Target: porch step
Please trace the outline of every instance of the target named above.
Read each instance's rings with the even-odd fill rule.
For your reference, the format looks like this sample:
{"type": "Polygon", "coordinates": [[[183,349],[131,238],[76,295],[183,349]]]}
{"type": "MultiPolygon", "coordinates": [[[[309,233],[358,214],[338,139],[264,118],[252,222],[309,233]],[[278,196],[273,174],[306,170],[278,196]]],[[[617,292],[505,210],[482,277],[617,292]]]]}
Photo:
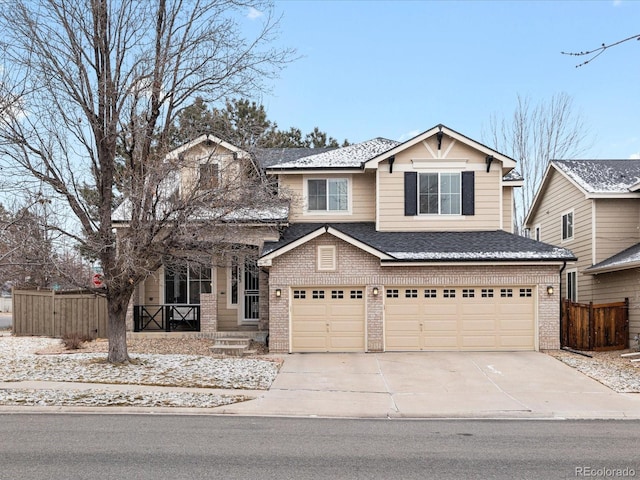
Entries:
{"type": "Polygon", "coordinates": [[[211,351],[215,354],[219,354],[233,356],[242,356],[256,352],[253,350],[249,350],[250,340],[249,338],[235,337],[220,337],[215,340],[215,344],[211,347],[211,351]]]}

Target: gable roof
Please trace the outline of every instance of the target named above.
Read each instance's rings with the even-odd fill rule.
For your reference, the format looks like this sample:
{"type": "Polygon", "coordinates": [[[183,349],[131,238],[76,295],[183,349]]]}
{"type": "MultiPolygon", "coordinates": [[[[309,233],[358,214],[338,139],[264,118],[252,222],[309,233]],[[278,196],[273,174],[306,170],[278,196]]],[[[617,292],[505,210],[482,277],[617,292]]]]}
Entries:
{"type": "Polygon", "coordinates": [[[310,169],[339,168],[362,168],[363,164],[370,159],[391,149],[401,143],[399,142],[379,137],[374,139],[320,153],[312,154],[308,156],[270,165],[267,170],[275,170],[310,169]]]}
{"type": "Polygon", "coordinates": [[[250,158],[250,155],[245,151],[215,136],[211,134],[204,134],[174,149],[167,154],[166,158],[169,159],[176,158],[181,154],[189,150],[202,143],[216,144],[228,150],[242,158],[250,158]]]}
{"type": "Polygon", "coordinates": [[[593,274],[598,274],[640,267],[640,242],[584,270],[584,273],[593,274]]]}
{"type": "Polygon", "coordinates": [[[400,143],[392,149],[369,159],[365,168],[372,167],[394,155],[423,141],[441,132],[446,135],[460,142],[484,153],[489,156],[492,156],[503,163],[503,168],[510,170],[516,166],[516,161],[509,157],[500,153],[493,149],[441,124],[438,124],[432,128],[402,143],[400,143]]]}
{"type": "Polygon", "coordinates": [[[328,233],[340,238],[380,258],[382,263],[389,262],[550,262],[576,261],[574,254],[567,249],[547,244],[499,230],[494,231],[438,232],[386,232],[376,231],[374,222],[312,224],[306,223],[294,224],[287,228],[278,242],[265,243],[261,256],[262,264],[267,265],[270,260],[324,233],[328,233]]]}
{"type": "Polygon", "coordinates": [[[551,164],[587,194],[628,193],[640,182],[640,160],[627,159],[629,160],[553,160],[551,164]]]}
{"type": "Polygon", "coordinates": [[[640,197],[640,160],[629,159],[625,160],[607,160],[584,159],[580,160],[552,160],[548,164],[539,187],[535,195],[523,224],[528,225],[541,200],[553,172],[557,172],[565,178],[588,198],[640,197]]]}

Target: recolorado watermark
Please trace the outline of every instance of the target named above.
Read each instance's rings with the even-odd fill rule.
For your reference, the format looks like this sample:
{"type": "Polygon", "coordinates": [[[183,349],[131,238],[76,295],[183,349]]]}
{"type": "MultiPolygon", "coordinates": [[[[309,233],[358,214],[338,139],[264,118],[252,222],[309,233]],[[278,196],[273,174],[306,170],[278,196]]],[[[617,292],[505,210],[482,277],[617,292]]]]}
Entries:
{"type": "Polygon", "coordinates": [[[621,468],[605,467],[581,466],[577,466],[575,469],[575,477],[596,478],[632,478],[636,476],[636,472],[634,468],[630,467],[621,468]]]}

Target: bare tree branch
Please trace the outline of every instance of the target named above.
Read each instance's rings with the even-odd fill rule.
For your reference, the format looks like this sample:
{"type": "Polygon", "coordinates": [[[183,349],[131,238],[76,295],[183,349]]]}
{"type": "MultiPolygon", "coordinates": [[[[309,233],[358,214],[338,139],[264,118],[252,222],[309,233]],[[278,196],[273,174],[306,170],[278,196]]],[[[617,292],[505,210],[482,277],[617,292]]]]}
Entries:
{"type": "Polygon", "coordinates": [[[636,34],[621,40],[608,44],[602,43],[601,46],[591,50],[578,52],[566,52],[562,51],[561,54],[565,55],[574,56],[589,56],[591,57],[581,63],[576,65],[576,68],[581,67],[591,62],[602,54],[608,49],[614,47],[631,40],[635,39],[640,41],[640,34],[636,34]]]}

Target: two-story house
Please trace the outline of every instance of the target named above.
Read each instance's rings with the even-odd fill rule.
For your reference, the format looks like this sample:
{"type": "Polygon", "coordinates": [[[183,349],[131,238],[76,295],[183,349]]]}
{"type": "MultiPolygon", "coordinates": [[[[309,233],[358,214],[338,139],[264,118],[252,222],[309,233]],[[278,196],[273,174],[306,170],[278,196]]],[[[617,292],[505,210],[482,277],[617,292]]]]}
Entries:
{"type": "Polygon", "coordinates": [[[514,172],[515,161],[443,125],[439,125],[403,143],[379,138],[328,152],[272,164],[265,171],[277,177],[280,190],[295,199],[289,212],[289,224],[277,241],[265,243],[257,264],[268,273],[268,305],[270,349],[277,352],[342,352],[436,350],[531,350],[559,348],[559,271],[576,258],[571,251],[513,234],[513,189],[522,185],[522,178],[514,172]]]}
{"type": "Polygon", "coordinates": [[[130,313],[130,328],[173,328],[170,323],[156,321],[168,312],[179,320],[190,305],[197,305],[200,335],[213,336],[238,332],[260,338],[268,333],[271,352],[353,352],[443,350],[531,350],[559,348],[559,272],[575,259],[571,251],[513,234],[513,189],[522,185],[523,179],[515,171],[516,161],[440,124],[404,143],[379,138],[338,149],[280,149],[258,150],[254,157],[212,136],[202,136],[171,153],[193,159],[191,170],[181,172],[181,183],[202,177],[218,183],[233,164],[251,163],[275,181],[281,196],[291,200],[288,209],[266,212],[256,211],[233,215],[226,241],[237,246],[237,253],[218,257],[212,252],[211,266],[166,265],[138,287],[130,313]]]}
{"type": "Polygon", "coordinates": [[[525,222],[532,238],[562,246],[572,250],[579,260],[562,272],[561,296],[580,303],[602,303],[619,302],[629,298],[629,332],[631,338],[640,332],[640,234],[640,160],[555,160],[548,165],[525,222]]]}

